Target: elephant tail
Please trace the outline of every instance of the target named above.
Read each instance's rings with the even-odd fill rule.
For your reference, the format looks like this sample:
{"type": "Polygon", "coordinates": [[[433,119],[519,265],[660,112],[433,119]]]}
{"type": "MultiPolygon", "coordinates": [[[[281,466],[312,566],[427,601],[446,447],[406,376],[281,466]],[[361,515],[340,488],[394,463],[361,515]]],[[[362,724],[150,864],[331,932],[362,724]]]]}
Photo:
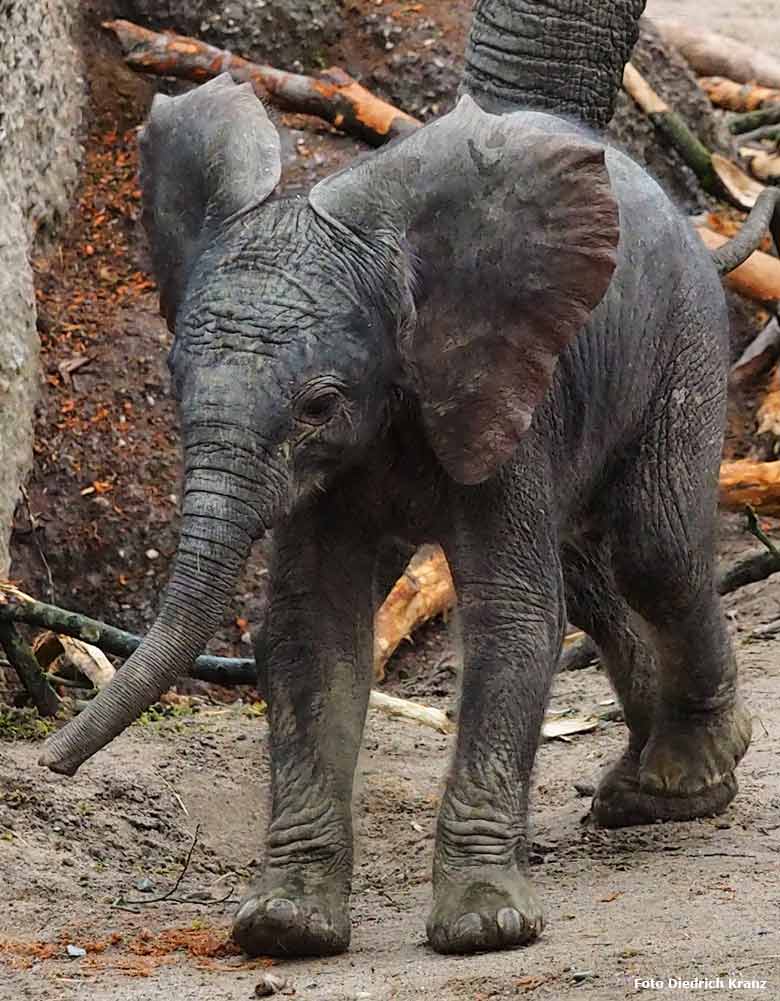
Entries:
{"type": "Polygon", "coordinates": [[[770,231],[776,248],[780,251],[780,188],[767,187],[759,196],[748,217],[739,232],[731,239],[712,252],[712,259],[720,275],[726,275],[743,263],[758,247],[765,232],[770,231]]]}

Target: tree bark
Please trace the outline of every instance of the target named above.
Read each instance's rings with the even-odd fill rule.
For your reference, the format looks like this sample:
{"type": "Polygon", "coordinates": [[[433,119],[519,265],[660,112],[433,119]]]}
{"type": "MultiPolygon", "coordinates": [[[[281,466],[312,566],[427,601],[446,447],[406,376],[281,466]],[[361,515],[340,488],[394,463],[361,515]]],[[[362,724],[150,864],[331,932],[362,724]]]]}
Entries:
{"type": "Polygon", "coordinates": [[[372,94],[340,68],[332,67],[315,78],[283,71],[273,67],[254,63],[190,37],[154,32],[124,20],[104,22],[104,26],[115,33],[124,51],[127,64],[137,70],[163,76],[173,76],[200,83],[227,71],[238,82],[250,82],[260,98],[267,98],[281,109],[320,117],[341,130],[362,139],[372,146],[378,146],[415,130],[420,124],[417,120],[372,94]]]}

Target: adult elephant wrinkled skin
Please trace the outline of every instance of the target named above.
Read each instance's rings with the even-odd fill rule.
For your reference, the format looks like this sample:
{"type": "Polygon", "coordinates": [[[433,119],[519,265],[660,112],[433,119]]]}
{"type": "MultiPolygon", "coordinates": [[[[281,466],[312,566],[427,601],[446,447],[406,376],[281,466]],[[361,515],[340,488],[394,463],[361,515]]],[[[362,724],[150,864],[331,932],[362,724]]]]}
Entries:
{"type": "Polygon", "coordinates": [[[713,581],[716,492],[726,392],[727,318],[718,276],[700,240],[640,167],[571,124],[537,111],[493,117],[465,96],[451,114],[316,185],[308,199],[268,200],[280,176],[279,138],[252,91],[222,77],[179,98],[158,97],[141,140],[145,212],[164,312],[176,335],[170,365],[181,412],[186,462],[180,546],[159,619],[109,687],[46,745],[43,763],[68,775],[128,725],[186,669],[220,621],[251,542],[273,525],[272,599],[263,643],[269,707],[272,807],[264,872],[238,910],[233,936],[250,953],[292,956],[337,953],[349,945],[352,783],[371,681],[372,574],[382,539],[439,540],[447,552],[459,595],[464,654],[462,706],[455,754],[439,816],[428,940],[441,953],[507,948],[533,940],[543,926],[540,907],[527,875],[528,783],[566,616],[597,640],[631,732],[624,754],[605,776],[593,800],[594,817],[609,826],[705,816],[723,810],[736,793],[735,767],[748,746],[751,722],[737,695],[736,668],[713,581]]]}

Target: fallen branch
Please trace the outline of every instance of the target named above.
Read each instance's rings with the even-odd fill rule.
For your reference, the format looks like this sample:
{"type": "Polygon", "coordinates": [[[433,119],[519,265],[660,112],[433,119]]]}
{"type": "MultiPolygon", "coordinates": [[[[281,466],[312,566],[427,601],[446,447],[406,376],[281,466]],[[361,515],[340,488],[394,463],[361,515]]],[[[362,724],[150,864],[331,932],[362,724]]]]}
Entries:
{"type": "Polygon", "coordinates": [[[741,388],[752,382],[767,371],[772,364],[780,357],[780,322],[775,315],[766,325],[762,331],[753,339],[736,362],[732,365],[730,375],[730,384],[735,387],[741,388]]]}
{"type": "Polygon", "coordinates": [[[8,661],[15,670],[23,686],[40,716],[56,716],[61,706],[60,699],[50,684],[35,657],[32,650],[12,622],[0,622],[0,642],[5,652],[8,661]]]}
{"type": "MultiPolygon", "coordinates": [[[[726,280],[734,289],[747,297],[760,302],[770,302],[780,300],[780,260],[761,251],[754,251],[744,263],[726,275],[726,280]]],[[[711,250],[716,250],[728,242],[728,238],[704,226],[698,226],[697,230],[705,245],[711,250]]]]}
{"type": "Polygon", "coordinates": [[[720,504],[727,509],[742,510],[748,505],[763,515],[780,516],[780,461],[759,462],[748,459],[741,459],[722,463],[719,480],[720,504]]]}
{"type": "Polygon", "coordinates": [[[759,435],[770,434],[776,439],[780,439],[780,367],[776,367],[771,376],[767,390],[756,415],[757,423],[757,431],[759,435]]]}
{"type": "Polygon", "coordinates": [[[410,720],[431,727],[441,733],[447,734],[453,731],[454,725],[444,712],[438,709],[424,706],[408,700],[395,697],[372,689],[369,700],[369,706],[390,716],[410,720]]]}
{"type": "Polygon", "coordinates": [[[754,177],[763,182],[772,185],[780,184],[780,154],[748,147],[741,147],[739,151],[742,158],[748,161],[750,172],[754,177]]]}
{"type": "Polygon", "coordinates": [[[736,112],[753,112],[767,105],[776,105],[780,100],[780,90],[766,87],[747,82],[743,83],[721,76],[706,76],[699,79],[698,83],[707,95],[712,104],[723,109],[736,112]]]}
{"type": "Polygon", "coordinates": [[[408,639],[413,631],[426,621],[451,609],[456,601],[455,591],[447,562],[443,552],[439,546],[423,546],[416,552],[404,573],[394,586],[375,616],[374,625],[374,673],[378,681],[384,680],[386,663],[403,640],[408,639]]]}
{"type": "Polygon", "coordinates": [[[743,83],[756,81],[771,87],[780,87],[780,60],[754,47],[679,19],[652,19],[665,43],[677,49],[696,73],[705,76],[721,75],[743,83]]]}
{"type": "Polygon", "coordinates": [[[193,38],[149,30],[125,20],[106,21],[103,26],[115,33],[124,51],[127,64],[137,70],[157,75],[173,76],[200,84],[226,71],[238,82],[251,82],[259,98],[267,98],[283,110],[316,116],[376,147],[417,129],[421,122],[372,94],[340,68],[333,67],[314,77],[283,71],[267,65],[257,64],[193,38]]]}
{"type": "MultiPolygon", "coordinates": [[[[142,642],[140,637],[86,616],[35,600],[9,584],[0,583],[0,625],[18,623],[24,623],[76,638],[98,647],[106,653],[127,658],[142,642]]],[[[255,659],[223,658],[202,655],[195,662],[189,676],[204,681],[228,686],[241,685],[256,685],[255,659]]]]}
{"type": "Polygon", "coordinates": [[[679,153],[685,162],[694,172],[705,190],[714,194],[719,193],[718,180],[712,165],[711,153],[691,131],[683,120],[652,88],[633,64],[629,62],[625,66],[623,78],[623,88],[647,116],[669,144],[679,153]]]}
{"type": "Polygon", "coordinates": [[[674,111],[652,88],[630,61],[624,68],[623,88],[647,116],[669,146],[676,150],[686,164],[694,172],[705,191],[717,197],[724,197],[740,208],[747,209],[753,206],[761,190],[760,186],[726,158],[711,152],[690,129],[679,114],[674,111]]]}
{"type": "Polygon", "coordinates": [[[780,124],[780,104],[774,103],[759,110],[733,115],[727,120],[727,126],[734,135],[744,135],[769,126],[780,124]]]}

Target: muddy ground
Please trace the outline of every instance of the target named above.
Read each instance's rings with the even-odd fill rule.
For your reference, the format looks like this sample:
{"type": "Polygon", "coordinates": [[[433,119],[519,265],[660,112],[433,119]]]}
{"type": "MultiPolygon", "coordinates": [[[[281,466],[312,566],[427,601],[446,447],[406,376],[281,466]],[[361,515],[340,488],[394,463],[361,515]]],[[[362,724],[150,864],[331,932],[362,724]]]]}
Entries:
{"type": "MultiPolygon", "coordinates": [[[[358,850],[352,951],[345,958],[274,964],[300,999],[390,999],[620,998],[635,996],[634,977],[743,977],[769,980],[768,990],[724,988],[723,997],[780,998],[780,640],[757,640],[750,631],[780,615],[778,578],[743,589],[726,601],[754,721],[754,743],[740,770],[741,794],[723,818],[602,833],[581,822],[589,803],[574,787],[592,784],[626,738],[622,722],[603,722],[595,732],[541,746],[533,791],[533,873],[549,919],[543,938],[528,950],[464,959],[438,957],[424,943],[434,822],[452,738],[371,714],[364,743],[355,808],[358,850]]],[[[68,781],[37,769],[35,741],[0,742],[0,861],[6,905],[0,909],[0,999],[127,999],[147,1001],[251,998],[263,968],[232,954],[225,937],[241,889],[260,862],[267,809],[267,725],[250,692],[231,705],[228,693],[201,690],[202,702],[138,724],[68,781]],[[151,902],[172,890],[198,830],[190,864],[171,900],[151,902]],[[69,959],[68,944],[86,952],[69,959]]],[[[26,590],[139,631],[149,626],[175,544],[179,463],[176,422],[164,363],[170,336],[159,318],[139,226],[134,134],[154,87],[126,70],[95,24],[112,10],[108,2],[93,5],[87,47],[91,104],[80,198],[60,243],[36,262],[45,384],[38,420],[35,473],[16,521],[14,576],[26,590]]],[[[375,88],[423,117],[438,113],[442,94],[454,87],[469,4],[348,1],[345,35],[330,55],[375,88]]],[[[428,627],[393,663],[385,690],[444,708],[454,704],[455,662],[443,625],[428,627]]],[[[359,145],[308,119],[281,115],[286,192],[299,190],[354,157],[359,145]]],[[[213,643],[214,652],[248,654],[248,631],[262,613],[266,554],[258,549],[245,574],[233,610],[213,643]]],[[[780,37],[776,3],[712,3],[705,8],[709,25],[776,48],[780,37]]],[[[589,712],[611,696],[604,675],[592,668],[558,678],[552,705],[589,712]]],[[[738,516],[723,520],[723,561],[757,548],[738,516]]],[[[649,11],[701,17],[702,4],[650,0],[649,11]]]]}

